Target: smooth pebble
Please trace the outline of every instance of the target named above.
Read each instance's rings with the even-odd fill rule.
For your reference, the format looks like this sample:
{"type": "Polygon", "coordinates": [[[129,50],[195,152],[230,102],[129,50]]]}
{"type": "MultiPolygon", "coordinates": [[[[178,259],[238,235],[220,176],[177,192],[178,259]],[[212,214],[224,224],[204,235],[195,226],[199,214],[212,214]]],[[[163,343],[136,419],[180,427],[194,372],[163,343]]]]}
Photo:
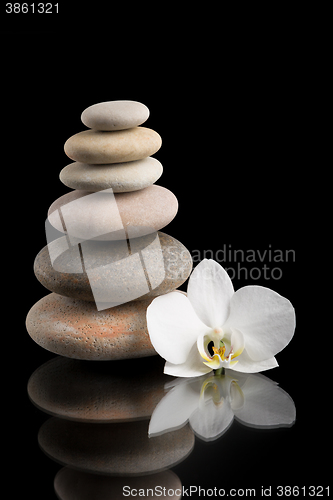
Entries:
{"type": "Polygon", "coordinates": [[[103,164],[125,162],[133,161],[145,158],[154,154],[160,149],[162,142],[161,138],[158,133],[151,129],[143,127],[137,127],[129,129],[111,132],[105,132],[93,130],[88,130],[75,134],[66,141],[64,148],[66,155],[74,161],[91,164],[103,164]]]}
{"type": "Polygon", "coordinates": [[[132,128],[142,124],[149,118],[149,109],[143,104],[136,101],[122,100],[97,103],[87,108],[86,107],[81,116],[81,122],[89,128],[104,131],[114,131],[132,128]]]}
{"type": "Polygon", "coordinates": [[[149,337],[146,320],[146,310],[153,299],[131,302],[97,312],[96,305],[92,302],[83,301],[62,296],[52,292],[38,301],[30,310],[27,316],[26,323],[27,330],[32,339],[43,348],[59,355],[71,358],[86,360],[111,360],[128,359],[149,356],[156,354],[149,337]]]}
{"type": "Polygon", "coordinates": [[[163,168],[160,162],[151,156],[143,159],[130,162],[96,165],[75,162],[68,165],[60,171],[60,179],[63,184],[73,189],[92,191],[94,192],[110,188],[116,193],[135,191],[149,186],[156,182],[162,174],[163,168]]]}
{"type": "Polygon", "coordinates": [[[102,242],[98,241],[86,241],[80,244],[80,250],[77,244],[69,248],[66,244],[66,237],[59,238],[43,248],[36,257],[34,265],[34,271],[37,278],[48,290],[63,295],[82,300],[97,301],[101,308],[110,303],[119,301],[140,300],[161,295],[172,291],[179,287],[189,277],[192,267],[192,258],[190,253],[183,244],[174,238],[162,232],[158,232],[139,238],[128,240],[102,242]]]}
{"type": "Polygon", "coordinates": [[[72,191],[58,198],[49,208],[48,217],[50,224],[61,232],[67,231],[70,236],[84,240],[92,239],[103,240],[118,240],[146,235],[161,229],[171,222],[178,210],[178,201],[174,194],[165,188],[155,184],[140,190],[124,193],[113,193],[111,189],[93,193],[81,190],[72,191]],[[61,215],[57,212],[61,209],[61,215]]]}

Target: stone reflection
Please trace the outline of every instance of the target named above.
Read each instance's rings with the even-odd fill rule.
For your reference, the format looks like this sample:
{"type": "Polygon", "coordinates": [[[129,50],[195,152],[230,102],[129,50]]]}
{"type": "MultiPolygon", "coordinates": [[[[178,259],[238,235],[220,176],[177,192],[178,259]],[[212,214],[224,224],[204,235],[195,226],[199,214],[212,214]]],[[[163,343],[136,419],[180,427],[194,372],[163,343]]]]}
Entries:
{"type": "Polygon", "coordinates": [[[125,492],[133,491],[137,496],[151,490],[150,498],[160,497],[164,487],[175,495],[168,498],[181,499],[181,483],[178,477],[168,470],[187,458],[193,450],[196,436],[206,441],[212,441],[223,435],[231,425],[234,419],[247,426],[261,428],[288,427],[294,424],[296,416],[295,406],[290,396],[273,381],[261,374],[246,374],[227,370],[224,376],[209,374],[202,377],[187,379],[181,378],[175,379],[163,374],[164,360],[156,356],[131,360],[131,364],[121,361],[99,363],[69,359],[57,356],[41,366],[31,376],[28,383],[28,393],[31,400],[38,408],[52,415],[40,428],[38,438],[39,446],[47,456],[65,467],[57,474],[54,485],[57,496],[62,500],[85,500],[93,498],[104,500],[123,498],[125,492]]]}
{"type": "Polygon", "coordinates": [[[54,486],[56,493],[60,500],[90,500],[94,499],[103,500],[119,500],[127,497],[148,497],[151,499],[159,498],[164,496],[170,500],[177,500],[181,498],[181,493],[182,485],[177,475],[171,471],[167,471],[148,476],[132,477],[115,477],[99,476],[81,472],[65,467],[59,471],[55,479],[54,486]]]}
{"type": "Polygon", "coordinates": [[[28,393],[32,402],[42,410],[50,414],[66,419],[89,422],[118,422],[126,420],[133,420],[146,419],[150,417],[155,407],[165,394],[164,386],[171,378],[163,374],[164,360],[158,357],[139,358],[131,361],[130,366],[122,361],[104,362],[105,363],[74,360],[58,356],[39,367],[31,376],[28,383],[28,393]]]}
{"type": "Polygon", "coordinates": [[[41,427],[38,434],[38,442],[45,455],[66,467],[60,470],[55,479],[54,486],[57,496],[63,500],[84,500],[94,498],[101,500],[116,500],[124,497],[124,492],[137,492],[150,489],[150,498],[155,498],[164,489],[173,493],[168,498],[181,499],[181,483],[177,475],[167,470],[187,458],[194,448],[194,432],[186,426],[165,435],[150,439],[148,433],[149,420],[154,409],[165,394],[165,385],[171,378],[163,374],[163,360],[158,357],[142,358],[131,361],[130,366],[121,361],[98,363],[55,357],[37,369],[31,376],[28,383],[28,393],[31,400],[38,408],[52,415],[41,427]]]}
{"type": "Polygon", "coordinates": [[[161,435],[173,429],[180,428],[188,422],[197,436],[206,441],[212,441],[223,435],[231,425],[234,419],[245,425],[252,427],[266,429],[292,426],[296,417],[296,410],[293,399],[273,381],[261,374],[247,374],[227,370],[225,375],[215,376],[211,374],[193,379],[178,378],[165,386],[170,389],[154,410],[149,427],[149,436],[161,435]]]}
{"type": "Polygon", "coordinates": [[[194,446],[194,435],[191,429],[187,426],[175,431],[150,439],[148,435],[149,420],[108,424],[100,424],[70,421],[52,417],[45,422],[40,429],[38,437],[39,445],[46,455],[62,465],[66,465],[81,471],[114,476],[145,475],[165,470],[179,463],[189,455],[194,446]]]}

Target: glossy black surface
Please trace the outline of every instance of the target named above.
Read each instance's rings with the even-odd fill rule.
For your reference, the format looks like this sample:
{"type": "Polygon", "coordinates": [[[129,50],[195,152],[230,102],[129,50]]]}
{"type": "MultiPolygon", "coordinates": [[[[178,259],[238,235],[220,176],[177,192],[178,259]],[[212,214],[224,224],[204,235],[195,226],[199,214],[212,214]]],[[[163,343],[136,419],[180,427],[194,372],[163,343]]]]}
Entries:
{"type": "MultiPolygon", "coordinates": [[[[322,446],[316,440],[321,440],[322,432],[321,427],[308,427],[315,415],[309,412],[315,401],[303,391],[295,378],[285,379],[282,383],[283,392],[267,375],[273,375],[273,370],[270,374],[250,376],[252,380],[257,380],[261,390],[256,396],[255,400],[265,406],[269,392],[263,391],[263,382],[274,391],[283,394],[292,421],[293,399],[296,407],[296,420],[282,426],[277,425],[258,428],[238,418],[235,410],[236,418],[226,428],[221,436],[207,442],[197,431],[195,436],[188,425],[156,437],[148,437],[149,418],[111,422],[87,423],[80,417],[78,422],[57,417],[50,417],[35,408],[31,402],[26,401],[27,413],[19,432],[24,433],[25,451],[29,451],[30,460],[26,462],[26,469],[38,484],[39,499],[52,490],[54,475],[64,466],[69,465],[79,471],[86,473],[97,472],[101,463],[109,465],[101,471],[108,476],[125,476],[123,486],[128,485],[127,477],[155,473],[169,468],[176,473],[185,489],[195,486],[208,489],[254,488],[258,497],[262,487],[328,485],[328,463],[321,453],[322,446]],[[309,452],[311,442],[314,455],[309,452]],[[289,397],[284,391],[289,387],[289,397]]],[[[69,388],[65,394],[51,391],[54,405],[59,407],[60,413],[65,402],[69,404],[68,396],[71,391],[71,378],[66,375],[66,383],[69,388]]],[[[132,397],[127,387],[123,394],[116,393],[114,399],[126,409],[132,397]]],[[[77,391],[76,404],[79,414],[86,392],[76,381],[74,385],[77,391]]],[[[110,366],[110,374],[106,361],[101,369],[97,367],[98,377],[102,374],[110,380],[114,367],[110,366]]],[[[160,401],[178,387],[170,388],[171,376],[164,395],[159,392],[160,401]]],[[[147,384],[141,398],[152,398],[147,384]]],[[[84,479],[97,484],[99,476],[88,476],[84,479]]],[[[192,380],[186,390],[192,391],[199,382],[192,380]]],[[[146,362],[158,366],[158,358],[147,358],[146,362]]],[[[96,368],[85,362],[86,370],[96,372],[96,368]]],[[[62,359],[58,357],[52,359],[45,367],[62,359]]],[[[99,390],[99,402],[106,404],[99,390]]],[[[275,412],[287,413],[283,409],[275,407],[275,412]]],[[[71,361],[78,364],[82,376],[82,362],[71,361]]],[[[127,381],[131,378],[128,371],[125,377],[127,381]]],[[[140,401],[136,395],[134,406],[140,401]]],[[[151,384],[156,387],[156,382],[152,379],[151,384]]],[[[102,489],[104,480],[98,483],[102,489]]],[[[185,380],[179,384],[186,387],[185,380]]],[[[272,405],[269,412],[272,419],[272,405]]],[[[169,410],[176,412],[176,407],[169,410]]]]}

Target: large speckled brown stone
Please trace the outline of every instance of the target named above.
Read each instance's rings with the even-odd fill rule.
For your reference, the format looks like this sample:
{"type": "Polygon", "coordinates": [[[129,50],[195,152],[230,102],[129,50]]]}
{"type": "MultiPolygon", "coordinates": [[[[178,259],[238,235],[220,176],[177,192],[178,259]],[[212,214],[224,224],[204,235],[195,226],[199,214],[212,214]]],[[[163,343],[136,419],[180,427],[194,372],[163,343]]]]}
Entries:
{"type": "MultiPolygon", "coordinates": [[[[131,290],[130,300],[140,300],[151,297],[155,297],[172,291],[179,287],[189,276],[192,268],[192,259],[189,251],[176,239],[162,232],[156,234],[130,240],[131,255],[138,253],[144,258],[138,260],[138,265],[130,268],[127,273],[123,264],[129,255],[129,249],[126,240],[111,242],[101,242],[93,241],[80,244],[81,253],[77,245],[65,251],[60,252],[67,247],[65,237],[56,240],[41,250],[35,259],[34,268],[37,279],[48,289],[59,294],[82,300],[94,301],[96,296],[102,297],[101,302],[111,301],[113,293],[117,291],[117,297],[121,296],[119,290],[123,287],[126,291],[128,286],[131,290]],[[150,277],[146,293],[141,295],[143,280],[146,284],[146,276],[150,277]],[[87,273],[87,267],[101,270],[95,274],[87,273]],[[60,255],[51,264],[50,255],[60,255]],[[81,261],[82,256],[84,261],[84,273],[81,261]],[[120,264],[113,266],[108,266],[112,262],[120,264]],[[95,298],[93,292],[92,287],[95,293],[95,298]]],[[[122,301],[126,303],[126,295],[122,301]]]]}
{"type": "Polygon", "coordinates": [[[147,299],[142,301],[130,302],[108,309],[98,311],[94,303],[73,299],[52,293],[37,302],[28,313],[26,321],[26,326],[29,334],[37,344],[50,351],[66,357],[87,360],[112,360],[133,358],[149,356],[156,354],[149,337],[146,321],[146,309],[153,299],[147,299]]]}
{"type": "Polygon", "coordinates": [[[82,471],[117,476],[146,474],[159,472],[175,465],[185,459],[194,448],[194,433],[187,425],[177,430],[158,436],[149,438],[148,433],[149,420],[133,422],[106,424],[76,422],[52,417],[43,424],[39,432],[38,438],[39,444],[44,452],[58,462],[82,471]]]}
{"type": "Polygon", "coordinates": [[[31,400],[38,408],[52,415],[67,419],[88,422],[102,422],[100,423],[145,419],[150,417],[158,403],[165,395],[164,386],[171,378],[163,373],[164,360],[158,356],[130,360],[130,364],[120,360],[101,363],[89,361],[81,361],[57,356],[39,367],[31,376],[28,383],[28,393],[31,400]]]}
{"type": "Polygon", "coordinates": [[[166,500],[179,500],[182,496],[182,484],[179,478],[174,472],[169,470],[149,475],[129,477],[115,477],[105,476],[83,472],[64,467],[57,473],[54,483],[54,487],[57,495],[60,500],[90,500],[94,499],[103,500],[124,500],[129,492],[133,493],[132,498],[143,492],[148,492],[146,497],[150,500],[158,500],[163,497],[166,500]],[[162,492],[168,494],[161,497],[162,492]]]}

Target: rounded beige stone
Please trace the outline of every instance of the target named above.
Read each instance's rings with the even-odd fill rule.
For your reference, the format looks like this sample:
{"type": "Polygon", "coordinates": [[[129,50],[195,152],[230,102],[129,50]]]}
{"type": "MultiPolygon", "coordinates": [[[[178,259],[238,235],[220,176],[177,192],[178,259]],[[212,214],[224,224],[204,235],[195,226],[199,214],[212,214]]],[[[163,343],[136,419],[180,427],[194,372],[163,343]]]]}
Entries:
{"type": "Polygon", "coordinates": [[[66,155],[74,161],[91,164],[103,164],[125,162],[133,161],[145,158],[154,154],[160,149],[162,142],[161,138],[158,133],[151,129],[143,127],[137,127],[129,129],[111,132],[105,132],[93,130],[88,130],[75,134],[66,141],[64,148],[66,155]]]}
{"type": "Polygon", "coordinates": [[[94,303],[73,299],[59,295],[55,293],[51,293],[40,300],[31,308],[27,316],[26,323],[27,330],[32,339],[42,347],[56,354],[71,358],[86,360],[115,360],[151,356],[156,354],[149,337],[146,320],[146,310],[153,299],[131,302],[107,309],[98,311],[94,303]]]}
{"type": "Polygon", "coordinates": [[[122,100],[97,103],[87,108],[86,107],[81,116],[81,122],[89,128],[104,131],[114,131],[132,128],[142,124],[149,118],[149,109],[143,104],[136,101],[122,100]]]}
{"type": "Polygon", "coordinates": [[[130,162],[120,163],[94,165],[77,162],[72,163],[66,166],[60,173],[60,179],[63,184],[73,189],[92,191],[94,192],[110,188],[116,193],[121,192],[127,192],[139,190],[149,186],[156,182],[162,174],[163,168],[160,162],[151,156],[143,159],[130,162]]]}
{"type": "Polygon", "coordinates": [[[155,184],[140,190],[124,193],[115,193],[107,190],[93,193],[81,190],[72,191],[58,198],[50,207],[48,213],[49,223],[59,231],[66,231],[73,237],[86,240],[93,239],[105,241],[110,240],[118,240],[146,235],[163,228],[173,220],[178,210],[178,201],[174,194],[165,188],[155,184]],[[62,219],[58,213],[60,208],[62,219]]]}

